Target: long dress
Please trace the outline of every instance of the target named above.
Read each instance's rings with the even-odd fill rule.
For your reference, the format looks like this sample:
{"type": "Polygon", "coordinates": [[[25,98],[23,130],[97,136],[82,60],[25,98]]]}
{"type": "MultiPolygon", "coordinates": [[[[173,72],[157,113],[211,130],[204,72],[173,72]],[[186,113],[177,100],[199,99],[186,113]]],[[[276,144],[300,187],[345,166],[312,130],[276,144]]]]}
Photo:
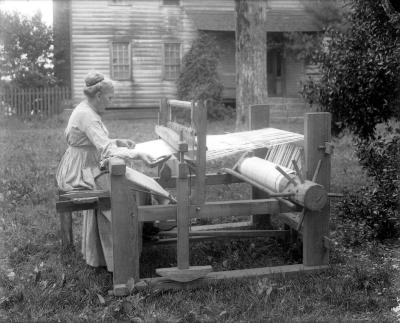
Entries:
{"type": "MultiPolygon", "coordinates": [[[[101,159],[111,156],[115,156],[128,159],[132,157],[132,150],[124,147],[117,147],[115,140],[109,138],[109,134],[100,117],[89,105],[86,101],[82,101],[72,112],[65,131],[68,147],[60,162],[56,175],[58,186],[61,191],[103,189],[108,189],[107,176],[103,176],[103,180],[96,181],[95,176],[98,172],[99,163],[101,159]]],[[[89,265],[95,267],[106,266],[109,271],[113,271],[112,241],[111,228],[111,215],[110,211],[100,210],[83,211],[82,244],[82,251],[83,257],[89,265]]]]}

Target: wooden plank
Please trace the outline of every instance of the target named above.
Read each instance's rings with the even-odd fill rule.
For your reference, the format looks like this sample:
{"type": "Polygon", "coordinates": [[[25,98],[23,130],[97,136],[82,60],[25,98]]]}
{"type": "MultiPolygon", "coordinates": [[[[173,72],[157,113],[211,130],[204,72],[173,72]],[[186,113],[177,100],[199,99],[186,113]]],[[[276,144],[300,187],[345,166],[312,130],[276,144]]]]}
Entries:
{"type": "Polygon", "coordinates": [[[179,135],[174,131],[164,126],[160,126],[156,125],[155,129],[155,133],[173,148],[177,151],[183,152],[187,152],[188,150],[188,144],[179,140],[181,139],[179,135]]]}
{"type": "Polygon", "coordinates": [[[60,201],[56,202],[56,208],[57,212],[70,212],[84,210],[89,210],[99,208],[106,210],[111,208],[110,198],[101,198],[96,202],[91,202],[79,204],[75,203],[74,202],[70,200],[60,201]]]}
{"type": "MultiPolygon", "coordinates": [[[[224,184],[241,183],[244,181],[227,173],[213,173],[211,174],[206,174],[205,183],[205,185],[220,185],[224,184]]],[[[168,181],[163,182],[163,187],[166,188],[175,188],[176,186],[176,176],[172,176],[168,181]]],[[[189,176],[190,180],[190,182],[192,186],[196,184],[197,178],[195,175],[191,175],[193,176],[189,176]]],[[[159,178],[155,178],[155,180],[159,181],[159,178]]]]}
{"type": "MultiPolygon", "coordinates": [[[[246,237],[250,238],[255,237],[283,237],[289,232],[285,230],[210,230],[208,231],[190,231],[188,235],[192,237],[197,236],[203,236],[216,237],[221,236],[234,238],[237,237],[246,237]]],[[[176,236],[178,233],[171,231],[166,231],[158,233],[162,236],[176,236]]]]}
{"type": "Polygon", "coordinates": [[[224,229],[243,228],[249,227],[252,225],[251,221],[241,221],[241,222],[221,223],[209,225],[195,225],[191,226],[191,232],[194,232],[206,230],[220,230],[224,229]]]}
{"type": "Polygon", "coordinates": [[[158,123],[159,125],[163,125],[165,126],[170,119],[170,108],[167,102],[167,100],[166,98],[162,98],[160,101],[159,116],[158,123]]]}
{"type": "MultiPolygon", "coordinates": [[[[190,205],[189,212],[190,218],[212,218],[221,217],[244,216],[248,216],[252,214],[266,214],[264,213],[273,214],[278,213],[280,209],[279,202],[275,199],[262,199],[258,200],[249,200],[227,201],[209,202],[202,205],[190,205]]],[[[176,205],[155,205],[153,206],[138,206],[139,222],[154,221],[160,220],[158,221],[172,220],[176,218],[176,205]]]]}
{"type": "Polygon", "coordinates": [[[114,264],[113,273],[113,280],[114,290],[118,290],[118,286],[127,283],[132,277],[135,281],[139,281],[139,244],[138,240],[139,232],[138,216],[137,205],[133,195],[127,187],[126,180],[123,171],[124,160],[116,158],[111,158],[109,163],[111,190],[112,233],[113,247],[113,260],[114,264]]]}
{"type": "Polygon", "coordinates": [[[188,109],[192,109],[192,102],[190,101],[183,101],[171,99],[167,101],[170,107],[175,107],[188,109]]]}
{"type": "Polygon", "coordinates": [[[177,181],[177,200],[178,202],[176,210],[177,228],[177,267],[181,270],[189,268],[189,227],[190,223],[189,208],[189,184],[187,176],[188,171],[187,168],[188,166],[181,161],[179,168],[179,173],[177,181]]]}
{"type": "MultiPolygon", "coordinates": [[[[316,177],[316,182],[324,186],[325,190],[329,192],[330,187],[331,165],[331,160],[330,155],[325,153],[325,149],[320,149],[319,147],[325,147],[325,143],[331,141],[331,114],[324,112],[317,112],[315,113],[307,113],[305,117],[305,125],[304,129],[305,135],[306,177],[310,180],[314,177],[314,173],[320,160],[321,160],[319,173],[316,177]]],[[[305,209],[305,213],[303,225],[303,264],[309,266],[329,264],[329,254],[328,250],[324,248],[323,241],[323,236],[328,236],[329,228],[329,218],[330,208],[328,202],[327,205],[320,211],[312,211],[305,209]]]]}
{"type": "Polygon", "coordinates": [[[203,102],[198,102],[197,106],[193,110],[193,123],[196,130],[197,138],[196,165],[196,174],[197,180],[192,194],[191,201],[192,203],[203,204],[205,200],[206,188],[206,154],[207,148],[206,144],[207,130],[207,112],[208,108],[211,108],[211,101],[209,100],[203,104],[203,102]]]}
{"type": "Polygon", "coordinates": [[[198,288],[207,284],[214,283],[221,280],[226,279],[254,278],[271,277],[281,276],[288,277],[296,275],[312,274],[326,270],[330,267],[326,265],[318,266],[306,266],[302,264],[296,264],[292,265],[289,265],[270,267],[236,270],[216,272],[211,272],[205,277],[189,283],[182,283],[174,282],[163,277],[149,278],[142,279],[135,287],[137,290],[141,290],[149,288],[156,288],[161,290],[174,289],[185,289],[198,288]]]}

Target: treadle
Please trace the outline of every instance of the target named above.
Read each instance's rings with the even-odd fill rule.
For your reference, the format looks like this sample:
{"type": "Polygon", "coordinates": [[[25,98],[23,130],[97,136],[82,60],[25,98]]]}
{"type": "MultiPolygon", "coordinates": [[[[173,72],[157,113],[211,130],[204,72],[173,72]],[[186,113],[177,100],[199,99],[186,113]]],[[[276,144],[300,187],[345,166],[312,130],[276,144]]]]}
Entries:
{"type": "Polygon", "coordinates": [[[188,282],[196,280],[205,277],[208,273],[212,272],[212,266],[191,266],[186,269],[180,269],[177,267],[164,268],[160,268],[156,269],[156,273],[161,276],[177,282],[188,282]]]}

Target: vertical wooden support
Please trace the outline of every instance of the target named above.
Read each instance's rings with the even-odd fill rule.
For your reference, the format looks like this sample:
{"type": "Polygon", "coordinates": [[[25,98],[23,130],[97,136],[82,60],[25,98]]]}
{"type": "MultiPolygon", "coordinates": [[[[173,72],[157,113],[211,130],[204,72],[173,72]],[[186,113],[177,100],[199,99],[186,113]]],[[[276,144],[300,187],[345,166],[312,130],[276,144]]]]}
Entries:
{"type": "Polygon", "coordinates": [[[170,108],[168,104],[168,102],[166,98],[162,98],[160,101],[159,119],[158,122],[159,125],[166,125],[169,120],[170,116],[170,108]]]}
{"type": "Polygon", "coordinates": [[[179,174],[177,180],[177,228],[177,266],[180,270],[189,268],[189,227],[190,223],[189,214],[189,190],[188,173],[187,166],[181,159],[179,166],[179,174]]]}
{"type": "Polygon", "coordinates": [[[112,224],[113,254],[113,263],[114,261],[113,276],[114,294],[117,296],[127,294],[126,284],[132,277],[136,283],[139,279],[139,233],[138,212],[134,194],[127,188],[125,175],[126,169],[126,164],[122,159],[116,158],[111,158],[109,165],[111,190],[110,194],[111,202],[112,224]]]}
{"type": "MultiPolygon", "coordinates": [[[[270,123],[270,109],[268,105],[263,105],[259,104],[250,106],[249,111],[249,124],[250,130],[255,130],[269,127],[270,123]]],[[[262,229],[267,229],[271,228],[271,219],[270,215],[266,214],[264,215],[252,215],[252,225],[257,228],[262,229]]],[[[268,197],[268,194],[258,189],[253,187],[252,190],[252,199],[262,199],[268,197]]],[[[255,156],[262,158],[266,157],[267,149],[259,149],[255,151],[255,156]]]]}
{"type": "Polygon", "coordinates": [[[61,244],[62,248],[65,248],[73,245],[73,241],[72,222],[72,212],[61,212],[59,213],[60,223],[60,230],[61,244]]]}
{"type": "MultiPolygon", "coordinates": [[[[330,113],[324,112],[316,112],[314,113],[306,113],[305,118],[304,132],[305,138],[305,158],[306,176],[308,180],[312,180],[316,169],[319,168],[318,174],[315,178],[316,182],[324,186],[328,193],[330,189],[331,159],[330,154],[325,152],[325,143],[331,141],[331,117],[330,113]]],[[[323,237],[329,233],[329,223],[330,209],[329,201],[322,211],[316,212],[305,209],[305,213],[303,225],[303,264],[307,266],[323,265],[328,264],[329,260],[328,250],[324,248],[324,244],[323,237]]]]}
{"type": "Polygon", "coordinates": [[[200,101],[195,105],[192,106],[193,115],[192,122],[196,131],[197,138],[196,161],[196,185],[194,189],[194,193],[191,199],[192,204],[203,204],[205,201],[206,161],[206,154],[207,146],[206,148],[207,126],[207,111],[212,103],[209,99],[203,103],[200,101]]]}

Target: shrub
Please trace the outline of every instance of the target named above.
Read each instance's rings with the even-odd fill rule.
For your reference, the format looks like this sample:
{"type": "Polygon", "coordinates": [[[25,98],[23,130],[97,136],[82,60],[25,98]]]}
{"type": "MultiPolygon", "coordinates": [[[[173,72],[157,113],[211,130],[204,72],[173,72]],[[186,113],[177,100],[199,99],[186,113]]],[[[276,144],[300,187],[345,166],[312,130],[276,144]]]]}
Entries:
{"type": "MultiPolygon", "coordinates": [[[[339,217],[342,221],[344,238],[346,243],[351,245],[363,243],[365,241],[377,240],[381,241],[386,239],[398,237],[400,233],[399,208],[400,184],[400,134],[386,136],[379,136],[376,140],[369,142],[360,142],[357,150],[357,154],[361,164],[373,181],[369,187],[364,187],[355,193],[346,195],[345,199],[343,199],[340,206],[339,217]]],[[[391,132],[392,129],[387,129],[391,132]]]]}
{"type": "Polygon", "coordinates": [[[398,31],[393,25],[379,1],[371,0],[346,0],[351,8],[345,21],[340,28],[328,27],[325,33],[325,40],[314,57],[314,63],[319,64],[321,69],[321,79],[305,81],[302,94],[309,103],[319,105],[322,110],[331,112],[333,116],[333,130],[339,132],[347,128],[363,139],[373,138],[375,134],[375,128],[378,123],[385,122],[395,115],[396,107],[395,102],[398,95],[399,74],[400,70],[399,35],[398,31]]]}
{"type": "Polygon", "coordinates": [[[214,118],[219,118],[225,114],[223,112],[219,113],[218,110],[223,108],[222,101],[222,93],[223,87],[222,82],[219,78],[217,70],[217,66],[219,61],[219,50],[215,39],[211,36],[205,33],[200,33],[197,39],[194,40],[190,49],[183,58],[183,64],[182,69],[177,81],[177,93],[178,99],[185,100],[201,100],[212,99],[214,102],[214,108],[209,113],[209,117],[214,118]]]}

